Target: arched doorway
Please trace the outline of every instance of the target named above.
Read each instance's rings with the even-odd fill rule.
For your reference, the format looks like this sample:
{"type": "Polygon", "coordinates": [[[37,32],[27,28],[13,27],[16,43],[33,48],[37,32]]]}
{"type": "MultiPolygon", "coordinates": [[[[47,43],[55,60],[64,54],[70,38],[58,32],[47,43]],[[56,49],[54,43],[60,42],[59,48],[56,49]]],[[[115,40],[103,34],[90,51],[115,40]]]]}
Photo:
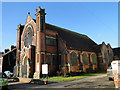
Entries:
{"type": "Polygon", "coordinates": [[[24,78],[28,78],[29,76],[29,65],[28,58],[25,54],[22,61],[21,70],[21,74],[23,75],[20,75],[24,78]]]}

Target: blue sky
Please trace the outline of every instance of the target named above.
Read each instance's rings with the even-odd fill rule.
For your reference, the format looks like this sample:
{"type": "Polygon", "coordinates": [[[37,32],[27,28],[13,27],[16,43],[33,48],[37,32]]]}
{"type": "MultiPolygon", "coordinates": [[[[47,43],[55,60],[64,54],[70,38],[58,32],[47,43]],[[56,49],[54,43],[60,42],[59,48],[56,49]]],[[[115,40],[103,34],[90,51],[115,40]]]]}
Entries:
{"type": "Polygon", "coordinates": [[[36,18],[34,14],[35,14],[36,10],[40,5],[41,8],[45,8],[47,14],[46,15],[46,22],[57,26],[71,30],[78,33],[84,34],[91,38],[93,40],[98,44],[101,44],[104,40],[105,44],[110,43],[113,48],[118,46],[118,3],[116,2],[74,2],[68,2],[64,3],[60,2],[57,3],[53,2],[45,2],[47,3],[39,2],[35,3],[31,2],[22,2],[24,3],[18,2],[5,2],[3,3],[2,4],[2,48],[0,48],[0,51],[2,51],[6,48],[9,48],[11,44],[12,45],[16,45],[17,39],[17,25],[19,24],[23,24],[24,26],[27,17],[27,13],[30,12],[31,17],[35,19],[36,18]]]}

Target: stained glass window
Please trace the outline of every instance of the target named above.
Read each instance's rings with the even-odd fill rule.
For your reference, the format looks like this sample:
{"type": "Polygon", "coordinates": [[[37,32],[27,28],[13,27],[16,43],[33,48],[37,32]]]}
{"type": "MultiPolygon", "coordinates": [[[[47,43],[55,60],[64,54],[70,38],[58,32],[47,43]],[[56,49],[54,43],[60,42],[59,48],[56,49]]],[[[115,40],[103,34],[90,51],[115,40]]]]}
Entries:
{"type": "Polygon", "coordinates": [[[33,34],[33,28],[32,30],[31,26],[28,26],[25,30],[24,34],[24,38],[23,42],[24,40],[24,44],[27,48],[29,45],[32,45],[33,37],[32,38],[33,34]]]}

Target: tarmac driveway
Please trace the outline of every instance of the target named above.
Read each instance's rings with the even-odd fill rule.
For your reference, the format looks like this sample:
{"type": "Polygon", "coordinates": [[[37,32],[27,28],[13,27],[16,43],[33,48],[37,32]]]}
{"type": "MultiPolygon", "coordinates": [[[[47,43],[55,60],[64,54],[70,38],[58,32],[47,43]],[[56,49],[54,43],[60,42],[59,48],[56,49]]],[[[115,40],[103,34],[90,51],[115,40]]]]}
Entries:
{"type": "Polygon", "coordinates": [[[109,81],[106,75],[103,75],[99,76],[91,77],[80,80],[77,81],[77,83],[65,86],[65,87],[70,88],[115,88],[114,83],[114,81],[109,81]]]}
{"type": "Polygon", "coordinates": [[[22,89],[33,88],[31,89],[35,88],[33,89],[38,88],[112,88],[114,90],[114,81],[109,81],[106,74],[102,74],[104,75],[94,76],[93,76],[86,78],[77,80],[66,82],[57,82],[49,81],[49,84],[45,85],[33,84],[28,83],[14,82],[10,82],[8,88],[13,90],[14,89],[22,89]]]}

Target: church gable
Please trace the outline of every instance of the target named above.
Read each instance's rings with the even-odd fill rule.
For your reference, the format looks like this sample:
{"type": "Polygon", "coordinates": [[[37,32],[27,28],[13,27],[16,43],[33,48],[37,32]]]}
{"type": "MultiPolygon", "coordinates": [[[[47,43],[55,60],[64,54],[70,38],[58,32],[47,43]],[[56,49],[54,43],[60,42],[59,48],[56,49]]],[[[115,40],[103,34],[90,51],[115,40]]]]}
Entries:
{"type": "Polygon", "coordinates": [[[35,38],[36,34],[36,23],[35,22],[31,17],[29,13],[28,14],[25,25],[23,29],[23,32],[21,37],[22,43],[22,45],[24,45],[28,47],[30,45],[35,45],[36,41],[35,43],[36,39],[36,36],[35,38]],[[28,41],[28,39],[29,39],[29,40],[28,41]]]}
{"type": "Polygon", "coordinates": [[[25,25],[27,25],[31,23],[31,22],[35,24],[37,23],[34,21],[35,20],[31,18],[30,13],[28,13],[28,14],[25,25]]]}

